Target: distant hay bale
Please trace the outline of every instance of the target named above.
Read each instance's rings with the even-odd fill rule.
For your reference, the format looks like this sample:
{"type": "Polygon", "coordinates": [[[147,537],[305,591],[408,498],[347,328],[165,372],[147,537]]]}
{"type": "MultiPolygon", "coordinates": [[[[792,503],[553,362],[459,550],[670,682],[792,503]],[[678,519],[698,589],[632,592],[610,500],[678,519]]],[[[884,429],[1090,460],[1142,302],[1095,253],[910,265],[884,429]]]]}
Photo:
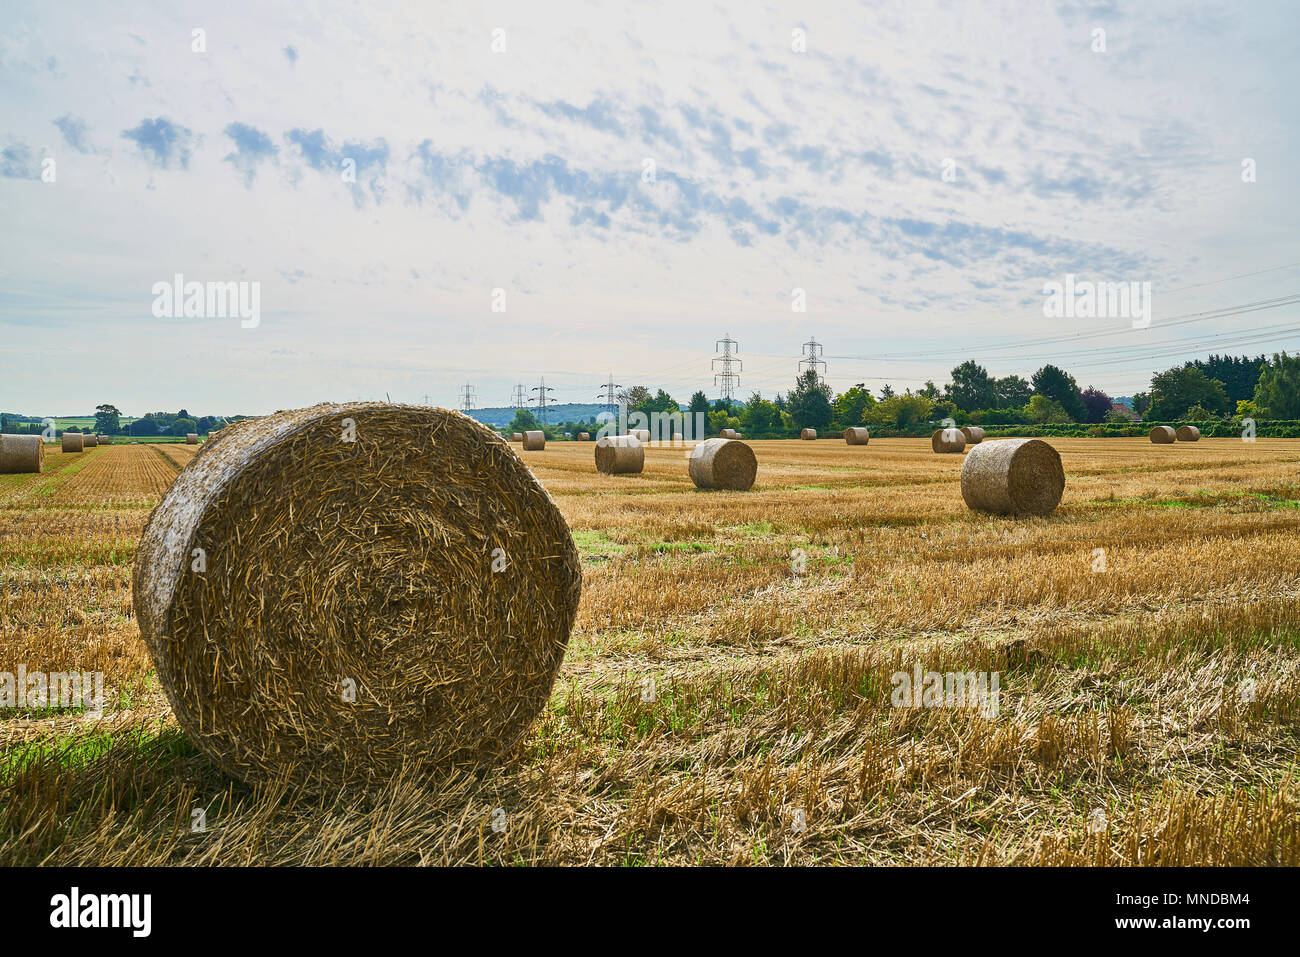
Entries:
{"type": "Polygon", "coordinates": [[[198,438],[197,434],[193,433],[186,433],[186,444],[198,444],[198,438]]]}
{"type": "Polygon", "coordinates": [[[966,444],[966,438],[960,430],[955,428],[950,428],[935,431],[932,435],[932,448],[935,453],[958,453],[963,452],[966,444]]]}
{"type": "Polygon", "coordinates": [[[992,441],[973,447],[966,456],[961,473],[961,489],[963,498],[970,509],[1004,514],[1048,515],[1057,507],[1063,495],[1065,478],[1060,456],[1054,447],[1040,439],[1006,439],[992,441]]]}
{"type": "Polygon", "coordinates": [[[577,435],[577,441],[590,441],[590,436],[588,432],[579,432],[577,435]]]}
{"type": "Polygon", "coordinates": [[[66,453],[73,452],[78,453],[84,451],[84,436],[79,433],[69,433],[65,432],[62,437],[61,450],[66,453]]]}
{"type": "Polygon", "coordinates": [[[406,769],[417,775],[497,759],[515,746],[548,700],[573,625],[581,592],[581,565],[568,528],[552,499],[498,434],[460,413],[420,406],[360,402],[280,412],[230,426],[193,457],[150,516],[133,571],[133,601],[139,627],[177,721],[197,747],[227,773],[248,782],[284,781],[297,786],[376,781],[406,769]]]}
{"type": "Polygon", "coordinates": [[[817,431],[812,428],[803,428],[800,436],[801,440],[815,440],[817,437],[817,431]]]}
{"type": "Polygon", "coordinates": [[[98,443],[97,435],[92,434],[82,434],[83,448],[92,448],[97,447],[98,443]]]}
{"type": "Polygon", "coordinates": [[[702,489],[745,491],[752,487],[756,476],[757,466],[756,456],[750,447],[741,442],[725,438],[714,438],[701,442],[691,451],[688,461],[689,474],[696,486],[702,489]]]}
{"type": "Polygon", "coordinates": [[[517,442],[523,442],[523,433],[517,432],[512,433],[512,441],[517,442]]]}
{"type": "Polygon", "coordinates": [[[545,432],[538,430],[531,430],[523,433],[522,446],[524,450],[534,451],[539,450],[544,450],[545,446],[545,432]]]}
{"type": "Polygon", "coordinates": [[[865,445],[869,444],[869,429],[861,427],[853,427],[844,429],[843,437],[847,445],[865,445]]]}
{"type": "Polygon", "coordinates": [[[39,435],[0,435],[0,474],[42,473],[45,451],[43,438],[39,435]]]}
{"type": "Polygon", "coordinates": [[[738,438],[739,434],[736,430],[728,428],[724,428],[720,430],[719,436],[722,438],[733,439],[738,438]]]}
{"type": "Polygon", "coordinates": [[[647,429],[629,429],[627,435],[634,437],[641,443],[647,443],[651,441],[651,432],[647,429]]]}
{"type": "Polygon", "coordinates": [[[965,426],[960,429],[964,437],[967,444],[979,444],[983,441],[985,433],[983,427],[973,426],[965,426]]]}
{"type": "Polygon", "coordinates": [[[1176,440],[1176,433],[1175,429],[1169,426],[1156,426],[1150,430],[1150,441],[1155,444],[1173,444],[1176,440]]]}
{"type": "Polygon", "coordinates": [[[1184,442],[1193,442],[1198,441],[1201,436],[1199,428],[1191,425],[1183,425],[1178,427],[1175,434],[1177,441],[1184,442]]]}
{"type": "Polygon", "coordinates": [[[594,452],[595,464],[598,471],[605,474],[634,474],[642,472],[644,465],[644,445],[635,435],[605,436],[596,441],[594,452]]]}
{"type": "Polygon", "coordinates": [[[98,435],[97,438],[99,445],[109,445],[113,444],[113,437],[106,435],[98,435]]]}

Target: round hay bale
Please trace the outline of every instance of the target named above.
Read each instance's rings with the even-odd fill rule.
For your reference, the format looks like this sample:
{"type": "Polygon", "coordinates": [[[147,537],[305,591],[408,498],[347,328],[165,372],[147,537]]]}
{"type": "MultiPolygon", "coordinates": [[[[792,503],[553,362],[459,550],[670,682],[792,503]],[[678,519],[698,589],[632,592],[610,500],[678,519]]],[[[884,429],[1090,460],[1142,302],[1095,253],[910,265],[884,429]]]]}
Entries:
{"type": "Polygon", "coordinates": [[[699,443],[691,452],[688,461],[689,474],[696,486],[702,489],[745,491],[751,488],[755,480],[757,468],[756,456],[750,447],[739,441],[723,438],[712,438],[699,443]]]}
{"type": "Polygon", "coordinates": [[[720,430],[719,437],[729,439],[733,439],[738,437],[738,431],[728,428],[724,428],[720,430]]]}
{"type": "Polygon", "coordinates": [[[1178,427],[1175,434],[1177,441],[1184,442],[1193,442],[1198,441],[1201,436],[1199,428],[1191,425],[1183,425],[1178,427]]]}
{"type": "Polygon", "coordinates": [[[113,439],[111,436],[103,435],[98,435],[97,437],[99,445],[109,445],[113,444],[113,439]]]}
{"type": "Polygon", "coordinates": [[[197,434],[193,433],[186,433],[186,444],[198,444],[198,438],[197,434]]]}
{"type": "Polygon", "coordinates": [[[65,432],[62,437],[61,450],[66,453],[71,452],[80,452],[84,451],[84,436],[79,433],[67,433],[65,432]]]}
{"type": "Polygon", "coordinates": [[[493,760],[513,748],[548,699],[575,618],[581,590],[580,559],[564,519],[544,489],[499,435],[460,413],[422,406],[359,402],[280,412],[225,429],[192,458],[149,517],[133,572],[133,601],[139,626],[178,722],[197,746],[223,770],[245,781],[284,780],[305,786],[383,779],[406,767],[421,772],[493,760]]]}
{"type": "Polygon", "coordinates": [[[588,432],[579,432],[577,436],[577,441],[590,441],[590,436],[588,432]]]}
{"type": "Polygon", "coordinates": [[[92,434],[83,434],[82,438],[83,442],[83,448],[92,448],[97,447],[98,443],[97,435],[92,434]]]}
{"type": "Polygon", "coordinates": [[[598,471],[607,474],[633,474],[642,472],[644,465],[644,445],[639,439],[632,435],[624,436],[604,436],[597,441],[594,450],[595,464],[598,471]]]}
{"type": "Polygon", "coordinates": [[[950,428],[935,431],[932,435],[932,448],[935,453],[963,453],[966,443],[965,435],[958,429],[950,428]]]}
{"type": "Polygon", "coordinates": [[[1004,514],[1048,515],[1057,507],[1063,495],[1065,478],[1060,456],[1054,447],[1040,439],[1005,439],[978,445],[967,453],[961,472],[961,489],[963,498],[970,509],[1004,514]]]}
{"type": "Polygon", "coordinates": [[[1173,427],[1167,426],[1156,426],[1150,430],[1150,441],[1155,444],[1173,444],[1176,440],[1176,433],[1173,427]]]}
{"type": "Polygon", "coordinates": [[[651,432],[647,429],[629,429],[627,435],[633,437],[635,437],[640,443],[647,443],[651,441],[651,432]]]}
{"type": "Polygon", "coordinates": [[[869,429],[861,427],[852,427],[844,430],[843,435],[846,444],[851,445],[865,445],[869,444],[869,429]]]}
{"type": "Polygon", "coordinates": [[[523,442],[523,433],[517,432],[512,433],[512,441],[517,442],[523,442]]]}
{"type": "Polygon", "coordinates": [[[801,440],[815,440],[817,437],[817,433],[815,429],[809,428],[803,428],[800,436],[801,440]]]}
{"type": "Polygon", "coordinates": [[[524,450],[534,451],[539,450],[544,450],[545,446],[545,432],[538,430],[531,430],[523,433],[522,446],[524,450]]]}
{"type": "Polygon", "coordinates": [[[965,438],[966,443],[972,445],[982,443],[985,433],[983,427],[973,426],[964,426],[960,430],[965,438]]]}
{"type": "Polygon", "coordinates": [[[39,435],[0,435],[0,474],[42,473],[45,451],[43,438],[39,435]]]}

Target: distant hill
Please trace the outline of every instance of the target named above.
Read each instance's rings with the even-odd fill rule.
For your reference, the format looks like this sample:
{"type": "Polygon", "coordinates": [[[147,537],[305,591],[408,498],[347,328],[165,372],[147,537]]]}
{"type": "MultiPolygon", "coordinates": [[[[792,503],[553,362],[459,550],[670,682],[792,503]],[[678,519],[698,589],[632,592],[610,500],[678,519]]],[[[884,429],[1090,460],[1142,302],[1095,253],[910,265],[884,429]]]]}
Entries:
{"type": "MultiPolygon", "coordinates": [[[[554,424],[569,421],[586,421],[609,409],[604,404],[562,403],[547,406],[547,423],[554,424]]],[[[513,420],[516,411],[514,407],[491,407],[471,410],[466,414],[489,426],[500,427],[506,426],[513,420]]],[[[536,410],[530,410],[536,415],[536,410]]]]}

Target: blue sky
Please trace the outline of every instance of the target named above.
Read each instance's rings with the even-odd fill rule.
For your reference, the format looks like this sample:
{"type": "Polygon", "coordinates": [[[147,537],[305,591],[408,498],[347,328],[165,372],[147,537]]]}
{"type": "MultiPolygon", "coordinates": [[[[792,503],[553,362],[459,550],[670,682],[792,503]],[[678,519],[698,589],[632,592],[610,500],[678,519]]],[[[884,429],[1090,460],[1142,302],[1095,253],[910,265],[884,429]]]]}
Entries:
{"type": "Polygon", "coordinates": [[[1297,292],[1300,256],[1294,91],[1300,86],[1300,18],[1288,4],[900,4],[488,4],[387,14],[373,5],[316,4],[310,13],[237,4],[16,5],[0,44],[0,409],[70,415],[110,400],[131,415],[158,409],[257,413],[329,399],[382,397],[454,405],[460,384],[474,383],[481,405],[505,404],[513,384],[546,378],[557,400],[590,401],[604,379],[714,394],[709,364],[715,340],[730,332],[745,360],[740,393],[788,389],[802,341],[824,342],[831,385],[917,386],[973,356],[999,375],[1032,372],[1050,351],[1084,384],[1129,395],[1184,354],[1297,348],[1300,336],[1233,348],[1234,336],[1300,319],[1294,307],[1162,330],[1160,319],[1297,292]],[[1034,340],[1126,328],[1127,320],[1044,319],[1042,285],[1071,273],[1098,281],[1151,281],[1153,327],[1071,348],[1034,340]],[[155,319],[152,285],[180,273],[188,280],[260,282],[261,325],[245,330],[236,319],[155,319]],[[807,312],[791,311],[792,289],[805,289],[807,312]],[[493,289],[505,289],[506,312],[491,312],[493,289]],[[1241,181],[1245,158],[1255,161],[1256,182],[1241,181]]]}

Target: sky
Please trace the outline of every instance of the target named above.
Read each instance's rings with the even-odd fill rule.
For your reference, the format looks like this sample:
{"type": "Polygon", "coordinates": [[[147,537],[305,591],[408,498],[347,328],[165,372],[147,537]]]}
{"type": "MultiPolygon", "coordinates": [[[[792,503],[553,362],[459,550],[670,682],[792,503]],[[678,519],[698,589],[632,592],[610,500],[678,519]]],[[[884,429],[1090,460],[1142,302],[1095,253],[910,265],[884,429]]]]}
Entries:
{"type": "Polygon", "coordinates": [[[729,334],[743,362],[737,396],[789,390],[804,342],[821,342],[831,387],[916,388],[972,357],[995,375],[1028,375],[1049,360],[1115,396],[1145,390],[1152,373],[1212,351],[1257,354],[1300,348],[1300,306],[1184,323],[1178,317],[1299,293],[1300,16],[1293,3],[698,3],[638,3],[338,4],[8,4],[0,51],[0,411],[74,416],[109,401],[129,415],[184,408],[196,414],[255,414],[330,400],[387,398],[455,407],[467,382],[482,406],[506,405],[517,382],[530,389],[544,376],[554,401],[592,401],[605,381],[719,395],[710,361],[729,334]],[[1151,282],[1152,321],[1044,316],[1044,285],[1070,276],[1093,282],[1151,282]],[[156,285],[184,282],[257,284],[258,318],[158,313],[156,285]]]}

